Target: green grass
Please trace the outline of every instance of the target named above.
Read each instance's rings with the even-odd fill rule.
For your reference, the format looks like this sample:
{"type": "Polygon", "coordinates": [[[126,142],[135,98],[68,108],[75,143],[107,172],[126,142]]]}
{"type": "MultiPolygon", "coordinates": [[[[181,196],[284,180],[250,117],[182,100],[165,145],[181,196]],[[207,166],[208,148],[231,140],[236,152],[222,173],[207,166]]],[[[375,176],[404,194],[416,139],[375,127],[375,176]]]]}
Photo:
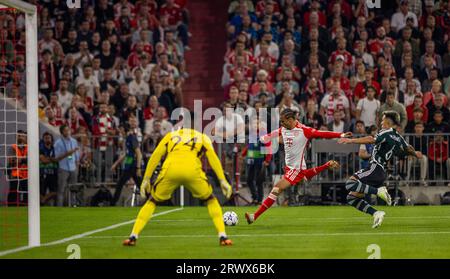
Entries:
{"type": "MultiPolygon", "coordinates": [[[[240,223],[234,227],[227,227],[227,232],[235,244],[231,247],[219,247],[215,231],[205,207],[190,207],[164,215],[155,217],[144,229],[136,247],[122,247],[121,242],[130,232],[132,224],[123,226],[57,245],[36,248],[7,255],[2,258],[66,258],[70,255],[66,251],[68,244],[78,244],[81,249],[81,258],[276,258],[367,258],[370,254],[366,251],[369,244],[377,244],[381,249],[381,258],[450,258],[450,207],[396,207],[384,208],[387,214],[383,226],[375,230],[371,228],[372,218],[359,212],[348,206],[335,206],[331,207],[273,207],[254,224],[250,226],[246,224],[242,214],[247,210],[255,210],[249,207],[223,208],[235,211],[240,216],[240,223]]],[[[42,230],[42,244],[134,219],[140,208],[41,208],[42,230]]],[[[168,207],[159,207],[157,213],[173,209],[168,207]]],[[[2,245],[0,250],[10,249],[0,237],[2,245]]],[[[26,217],[25,210],[22,216],[26,217]]]]}

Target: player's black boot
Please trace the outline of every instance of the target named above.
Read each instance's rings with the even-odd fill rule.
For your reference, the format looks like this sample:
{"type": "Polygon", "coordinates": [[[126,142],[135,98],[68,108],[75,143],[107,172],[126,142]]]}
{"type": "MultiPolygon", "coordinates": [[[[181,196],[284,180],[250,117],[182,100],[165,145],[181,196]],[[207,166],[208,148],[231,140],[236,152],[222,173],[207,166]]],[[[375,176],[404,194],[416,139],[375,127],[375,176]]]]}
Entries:
{"type": "Polygon", "coordinates": [[[123,241],[123,245],[126,246],[134,246],[136,245],[136,241],[137,241],[136,237],[132,236],[129,237],[129,238],[123,241]]]}

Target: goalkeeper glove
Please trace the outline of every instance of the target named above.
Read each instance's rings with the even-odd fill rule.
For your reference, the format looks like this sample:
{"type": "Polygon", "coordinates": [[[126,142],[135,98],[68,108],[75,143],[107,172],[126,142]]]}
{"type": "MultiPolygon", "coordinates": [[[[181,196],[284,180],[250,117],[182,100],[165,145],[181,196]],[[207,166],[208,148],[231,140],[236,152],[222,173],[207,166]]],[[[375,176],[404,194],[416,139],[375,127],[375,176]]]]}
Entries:
{"type": "Polygon", "coordinates": [[[141,184],[140,191],[140,196],[144,199],[146,199],[148,194],[150,194],[151,187],[150,178],[145,176],[141,184]]]}
{"type": "Polygon", "coordinates": [[[224,179],[222,179],[221,181],[220,179],[220,184],[222,191],[224,195],[227,199],[230,199],[232,192],[232,188],[230,184],[224,179]]]}

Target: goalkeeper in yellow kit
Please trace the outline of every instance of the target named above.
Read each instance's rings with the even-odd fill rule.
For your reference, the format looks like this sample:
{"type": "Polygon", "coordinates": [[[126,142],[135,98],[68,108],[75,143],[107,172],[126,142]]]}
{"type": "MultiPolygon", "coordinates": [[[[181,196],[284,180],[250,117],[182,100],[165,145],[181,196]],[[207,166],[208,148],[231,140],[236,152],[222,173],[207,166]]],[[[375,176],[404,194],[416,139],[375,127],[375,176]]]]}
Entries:
{"type": "Polygon", "coordinates": [[[232,245],[232,241],[227,238],[221,207],[217,199],[213,194],[212,186],[208,182],[207,178],[202,168],[201,157],[205,154],[212,168],[220,182],[221,189],[228,200],[231,197],[232,189],[230,185],[226,180],[220,161],[213,148],[212,143],[208,136],[195,130],[186,128],[168,133],[160,142],[148,162],[141,187],[141,196],[145,198],[149,196],[147,201],[140,211],[136,220],[130,237],[122,243],[126,246],[134,246],[140,233],[153,214],[157,203],[166,201],[170,199],[173,193],[180,185],[184,185],[192,194],[196,198],[205,201],[210,216],[218,233],[219,237],[220,245],[225,246],[232,245]],[[165,156],[161,171],[152,185],[150,179],[153,173],[163,157],[165,156]]]}

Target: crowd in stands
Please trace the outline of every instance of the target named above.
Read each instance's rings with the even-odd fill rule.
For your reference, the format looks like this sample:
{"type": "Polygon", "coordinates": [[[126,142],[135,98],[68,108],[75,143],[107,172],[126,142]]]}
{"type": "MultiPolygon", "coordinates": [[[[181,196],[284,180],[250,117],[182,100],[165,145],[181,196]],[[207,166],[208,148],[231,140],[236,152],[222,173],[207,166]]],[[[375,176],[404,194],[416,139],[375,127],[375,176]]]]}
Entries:
{"type": "MultiPolygon", "coordinates": [[[[393,110],[400,114],[400,133],[419,133],[444,134],[450,132],[449,126],[450,68],[450,1],[413,0],[380,1],[381,8],[369,8],[365,0],[262,0],[258,1],[244,0],[232,0],[229,6],[226,34],[228,39],[222,82],[226,103],[236,108],[260,107],[285,109],[289,108],[298,112],[298,119],[303,123],[316,129],[336,131],[356,131],[357,122],[366,127],[359,132],[367,134],[378,128],[384,111],[393,110]]],[[[430,161],[430,165],[437,165],[448,168],[448,136],[432,138],[419,149],[430,161]]]]}
{"type": "MultiPolygon", "coordinates": [[[[38,7],[38,47],[39,117],[42,122],[54,127],[57,134],[64,124],[70,128],[70,135],[77,140],[80,147],[82,166],[102,166],[102,162],[95,162],[97,157],[104,161],[107,156],[109,165],[100,167],[109,170],[113,161],[124,148],[123,145],[129,118],[137,118],[138,126],[135,132],[144,150],[144,154],[148,157],[160,139],[171,129],[173,124],[167,120],[173,110],[182,105],[182,86],[188,76],[184,57],[185,51],[189,51],[189,12],[186,8],[187,0],[81,0],[81,8],[68,8],[65,0],[28,0],[38,7]]],[[[0,10],[1,32],[0,49],[2,53],[0,83],[7,88],[8,97],[15,98],[22,108],[26,106],[25,60],[25,25],[24,14],[0,10]]],[[[105,177],[104,170],[98,169],[97,176],[105,177]]]]}

